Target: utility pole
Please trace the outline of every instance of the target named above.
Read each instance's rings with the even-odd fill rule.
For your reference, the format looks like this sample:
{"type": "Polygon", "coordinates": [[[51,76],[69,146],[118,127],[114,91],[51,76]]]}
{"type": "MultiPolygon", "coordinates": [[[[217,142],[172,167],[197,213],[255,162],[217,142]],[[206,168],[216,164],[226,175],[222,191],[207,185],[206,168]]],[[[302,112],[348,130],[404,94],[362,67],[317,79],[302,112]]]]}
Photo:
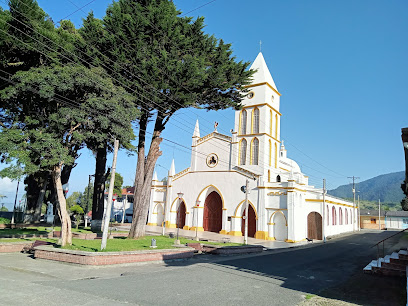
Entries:
{"type": "Polygon", "coordinates": [[[325,202],[326,186],[326,181],[327,180],[323,179],[323,218],[322,222],[323,236],[323,241],[325,244],[326,240],[326,206],[325,202]]]}
{"type": "Polygon", "coordinates": [[[381,208],[381,203],[379,198],[378,202],[379,208],[379,230],[381,230],[381,214],[380,216],[381,208]]]}
{"type": "Polygon", "coordinates": [[[360,178],[358,177],[352,176],[354,177],[347,177],[353,179],[352,191],[353,193],[353,231],[355,231],[356,219],[356,204],[355,206],[356,198],[355,181],[360,178]]]}
{"type": "Polygon", "coordinates": [[[112,165],[110,182],[108,194],[108,200],[106,213],[104,221],[103,233],[102,237],[101,250],[103,250],[106,248],[108,232],[110,217],[111,210],[112,206],[113,193],[115,177],[117,158],[118,151],[119,147],[119,140],[115,139],[114,144],[114,152],[112,165]]]}
{"type": "Polygon", "coordinates": [[[358,217],[357,215],[358,219],[358,231],[362,230],[361,229],[360,218],[360,207],[359,203],[360,201],[360,197],[358,194],[358,217]]]}
{"type": "Polygon", "coordinates": [[[12,217],[11,224],[14,224],[15,222],[15,216],[16,206],[18,194],[19,184],[19,180],[18,182],[16,192],[15,200],[14,204],[12,217]]]}
{"type": "Polygon", "coordinates": [[[245,197],[245,229],[244,240],[244,244],[247,245],[248,243],[248,201],[249,185],[249,181],[250,180],[246,179],[245,197]]]}

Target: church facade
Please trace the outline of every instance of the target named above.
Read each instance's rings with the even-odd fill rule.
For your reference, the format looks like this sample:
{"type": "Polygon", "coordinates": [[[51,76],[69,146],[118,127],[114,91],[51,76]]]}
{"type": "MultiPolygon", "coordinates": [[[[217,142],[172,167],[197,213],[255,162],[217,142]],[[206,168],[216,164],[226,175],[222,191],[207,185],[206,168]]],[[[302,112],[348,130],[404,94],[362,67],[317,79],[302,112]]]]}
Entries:
{"type": "Polygon", "coordinates": [[[148,224],[162,226],[166,220],[166,227],[190,230],[208,231],[237,236],[244,236],[245,210],[245,195],[240,188],[248,182],[248,236],[260,239],[293,242],[303,241],[307,238],[320,240],[325,237],[356,230],[356,209],[351,202],[324,194],[322,190],[309,185],[308,178],[301,170],[297,163],[289,158],[280,135],[281,114],[280,109],[280,94],[275,84],[263,56],[260,52],[250,68],[258,71],[254,74],[252,84],[248,86],[249,92],[243,102],[243,108],[235,113],[235,126],[231,135],[224,135],[216,131],[201,138],[198,120],[192,137],[191,166],[176,174],[174,159],[169,172],[167,182],[159,182],[155,173],[152,184],[148,224]]]}

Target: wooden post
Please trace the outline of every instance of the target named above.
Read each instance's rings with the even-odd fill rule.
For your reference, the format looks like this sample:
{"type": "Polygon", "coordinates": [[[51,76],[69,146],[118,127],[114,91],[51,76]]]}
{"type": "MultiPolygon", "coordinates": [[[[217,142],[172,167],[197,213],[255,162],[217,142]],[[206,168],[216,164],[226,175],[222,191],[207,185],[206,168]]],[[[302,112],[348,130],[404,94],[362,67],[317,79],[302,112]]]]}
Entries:
{"type": "Polygon", "coordinates": [[[101,250],[103,250],[106,248],[108,232],[110,216],[112,205],[113,193],[115,177],[116,167],[117,157],[119,146],[119,141],[115,138],[114,145],[114,153],[111,172],[111,176],[108,194],[108,200],[105,218],[104,221],[103,233],[102,237],[101,250]]]}

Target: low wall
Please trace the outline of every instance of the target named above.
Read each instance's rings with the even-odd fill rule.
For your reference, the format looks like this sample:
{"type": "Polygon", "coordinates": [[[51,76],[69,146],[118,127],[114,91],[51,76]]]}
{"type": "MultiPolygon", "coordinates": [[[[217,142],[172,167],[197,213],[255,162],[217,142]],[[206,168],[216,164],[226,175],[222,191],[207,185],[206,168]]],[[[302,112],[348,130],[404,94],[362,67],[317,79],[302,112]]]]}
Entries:
{"type": "Polygon", "coordinates": [[[7,253],[16,252],[20,252],[22,251],[24,247],[28,247],[33,244],[31,243],[33,242],[26,242],[22,243],[18,242],[19,243],[1,243],[0,246],[0,253],[7,253]]]}
{"type": "Polygon", "coordinates": [[[115,252],[91,252],[67,250],[55,248],[47,246],[40,246],[35,249],[34,257],[37,258],[72,263],[86,265],[108,265],[143,262],[162,261],[181,259],[187,259],[193,257],[194,253],[194,249],[190,248],[176,249],[163,249],[159,250],[137,251],[115,252]]]}
{"type": "Polygon", "coordinates": [[[261,245],[248,245],[246,246],[232,246],[218,247],[211,251],[211,254],[227,255],[236,254],[258,253],[259,253],[263,251],[263,246],[261,245]]]}

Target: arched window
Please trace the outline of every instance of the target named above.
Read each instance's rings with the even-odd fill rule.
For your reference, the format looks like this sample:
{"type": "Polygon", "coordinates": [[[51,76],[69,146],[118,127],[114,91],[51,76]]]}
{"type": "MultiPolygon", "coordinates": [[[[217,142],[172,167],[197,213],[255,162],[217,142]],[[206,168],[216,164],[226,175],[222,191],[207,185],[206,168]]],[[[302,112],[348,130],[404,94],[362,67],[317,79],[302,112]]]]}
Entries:
{"type": "Polygon", "coordinates": [[[272,164],[272,143],[270,139],[269,141],[269,166],[273,165],[272,164]]]}
{"type": "Polygon", "coordinates": [[[246,159],[247,143],[246,139],[242,139],[240,143],[239,161],[240,166],[241,165],[245,165],[246,163],[246,159]]]}
{"type": "Polygon", "coordinates": [[[329,227],[329,207],[325,207],[327,208],[327,224],[329,227]]]}
{"type": "Polygon", "coordinates": [[[339,208],[339,225],[343,225],[343,217],[342,210],[343,209],[339,208]]]}
{"type": "Polygon", "coordinates": [[[347,226],[348,222],[348,209],[345,209],[345,223],[347,226]]]}
{"type": "Polygon", "coordinates": [[[252,141],[251,146],[251,164],[254,165],[258,165],[259,157],[259,140],[256,138],[255,137],[252,141]]]}
{"type": "Polygon", "coordinates": [[[275,158],[274,162],[275,164],[275,168],[277,168],[278,153],[277,143],[275,142],[274,148],[275,150],[274,158],[275,158]]]}
{"type": "Polygon", "coordinates": [[[260,122],[259,114],[259,110],[258,108],[254,108],[253,112],[252,133],[254,134],[258,134],[259,132],[259,120],[260,122]]]}
{"type": "Polygon", "coordinates": [[[273,114],[271,109],[270,111],[270,134],[272,137],[273,129],[273,114]]]}
{"type": "Polygon", "coordinates": [[[276,113],[275,118],[275,138],[278,139],[278,116],[276,113]]]}
{"type": "Polygon", "coordinates": [[[277,182],[281,182],[281,178],[279,174],[276,179],[277,182]]]}
{"type": "Polygon", "coordinates": [[[245,135],[246,134],[247,120],[247,112],[246,110],[242,110],[241,114],[240,123],[240,133],[241,135],[245,135]]]}
{"type": "Polygon", "coordinates": [[[332,225],[336,225],[336,210],[334,206],[332,208],[332,225]]]}

